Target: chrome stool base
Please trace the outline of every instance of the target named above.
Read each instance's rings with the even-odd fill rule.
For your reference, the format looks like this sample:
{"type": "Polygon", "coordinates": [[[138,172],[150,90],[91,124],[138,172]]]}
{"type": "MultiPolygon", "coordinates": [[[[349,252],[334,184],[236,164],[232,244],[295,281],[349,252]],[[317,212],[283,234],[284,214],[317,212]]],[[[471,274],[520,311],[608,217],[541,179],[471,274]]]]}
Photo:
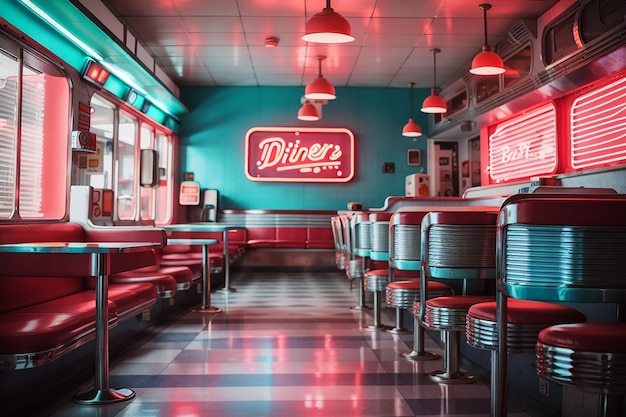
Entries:
{"type": "Polygon", "coordinates": [[[413,329],[409,329],[401,327],[395,327],[387,330],[388,333],[395,334],[411,334],[413,331],[413,329]]]}
{"type": "Polygon", "coordinates": [[[372,324],[373,325],[369,325],[362,328],[362,330],[374,332],[384,332],[389,330],[390,328],[391,327],[381,324],[376,325],[372,324]]]}
{"type": "Polygon", "coordinates": [[[437,353],[425,351],[420,352],[413,350],[408,350],[400,353],[399,355],[401,358],[414,361],[427,361],[439,359],[441,356],[437,353]]]}
{"type": "Polygon", "coordinates": [[[351,310],[360,311],[367,310],[371,310],[372,308],[372,307],[365,305],[358,305],[356,306],[350,307],[351,310]]]}
{"type": "Polygon", "coordinates": [[[396,306],[396,320],[395,327],[388,329],[387,332],[394,334],[409,334],[413,332],[413,329],[410,329],[403,327],[404,317],[404,309],[396,306]]]}
{"type": "Polygon", "coordinates": [[[415,280],[409,280],[405,281],[393,281],[386,287],[386,304],[396,308],[396,314],[395,327],[388,330],[389,333],[396,334],[408,334],[413,332],[413,329],[408,329],[404,327],[404,313],[407,308],[412,307],[414,300],[419,297],[419,281],[415,280]]]}
{"type": "Polygon", "coordinates": [[[429,374],[430,379],[435,382],[439,384],[468,384],[476,382],[476,377],[477,376],[461,372],[450,373],[442,370],[438,370],[440,371],[435,371],[429,374]]]}
{"type": "Polygon", "coordinates": [[[384,291],[389,280],[388,273],[381,275],[374,275],[377,273],[373,271],[370,272],[366,272],[364,277],[363,286],[366,290],[373,293],[373,324],[363,327],[363,330],[375,332],[378,331],[386,331],[389,327],[382,324],[381,321],[381,301],[382,291],[384,291]]]}
{"type": "Polygon", "coordinates": [[[413,349],[402,352],[398,355],[402,358],[414,361],[428,361],[440,358],[442,356],[433,352],[425,351],[424,343],[425,335],[424,329],[419,322],[419,308],[420,302],[416,300],[413,305],[414,315],[413,349]]]}

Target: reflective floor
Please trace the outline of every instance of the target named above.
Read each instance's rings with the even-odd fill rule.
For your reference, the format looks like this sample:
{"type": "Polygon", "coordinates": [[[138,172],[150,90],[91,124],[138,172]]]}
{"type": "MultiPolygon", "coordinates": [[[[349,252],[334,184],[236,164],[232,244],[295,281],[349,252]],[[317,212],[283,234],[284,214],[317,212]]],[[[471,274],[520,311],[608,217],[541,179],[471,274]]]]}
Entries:
{"type": "MultiPolygon", "coordinates": [[[[372,321],[370,310],[362,312],[348,308],[356,304],[358,289],[350,289],[344,273],[328,273],[283,273],[237,274],[232,281],[237,293],[212,293],[212,305],[223,308],[223,312],[211,315],[190,312],[179,319],[155,330],[152,336],[137,348],[130,349],[127,356],[111,363],[111,387],[129,387],[137,393],[136,398],[124,403],[106,406],[83,406],[69,402],[55,411],[54,416],[97,416],[238,417],[377,416],[489,416],[489,389],[483,384],[440,386],[430,381],[426,373],[441,368],[441,360],[426,362],[411,362],[398,357],[411,344],[412,336],[365,331],[360,329],[372,321]]],[[[383,322],[393,324],[393,310],[384,307],[383,322]]],[[[427,340],[427,348],[441,352],[432,340],[427,340]]],[[[512,409],[509,416],[528,417],[512,409]]]]}

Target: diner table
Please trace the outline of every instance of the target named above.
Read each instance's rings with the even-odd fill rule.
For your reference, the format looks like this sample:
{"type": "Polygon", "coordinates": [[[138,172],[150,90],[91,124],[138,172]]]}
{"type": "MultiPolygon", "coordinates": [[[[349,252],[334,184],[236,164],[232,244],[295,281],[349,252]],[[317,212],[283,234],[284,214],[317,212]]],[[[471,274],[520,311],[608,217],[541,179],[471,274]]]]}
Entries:
{"type": "MultiPolygon", "coordinates": [[[[74,401],[80,404],[93,405],[102,405],[122,402],[134,398],[135,393],[132,389],[126,388],[112,389],[109,385],[109,322],[107,305],[108,301],[108,279],[110,272],[110,254],[150,251],[162,245],[150,242],[31,242],[28,243],[0,244],[0,252],[30,254],[46,253],[50,254],[54,253],[71,255],[86,254],[90,256],[89,275],[95,277],[96,281],[95,290],[95,306],[96,310],[95,331],[95,367],[94,388],[85,392],[74,394],[74,401]]],[[[24,274],[28,273],[28,264],[24,264],[24,274]]],[[[33,257],[33,265],[36,265],[38,260],[33,257]]]]}
{"type": "Polygon", "coordinates": [[[228,246],[229,238],[229,231],[234,230],[241,230],[246,228],[242,226],[214,223],[188,223],[186,224],[173,224],[162,226],[166,231],[177,232],[221,232],[222,236],[224,263],[224,276],[225,282],[224,287],[217,290],[223,292],[235,292],[237,289],[230,287],[230,271],[229,250],[228,246]]]}
{"type": "Polygon", "coordinates": [[[209,260],[208,257],[209,251],[208,246],[219,242],[215,239],[193,238],[168,238],[167,243],[173,245],[202,245],[202,303],[200,307],[192,310],[193,312],[210,313],[218,313],[222,311],[222,309],[217,307],[211,306],[210,293],[211,293],[210,282],[209,260]]]}

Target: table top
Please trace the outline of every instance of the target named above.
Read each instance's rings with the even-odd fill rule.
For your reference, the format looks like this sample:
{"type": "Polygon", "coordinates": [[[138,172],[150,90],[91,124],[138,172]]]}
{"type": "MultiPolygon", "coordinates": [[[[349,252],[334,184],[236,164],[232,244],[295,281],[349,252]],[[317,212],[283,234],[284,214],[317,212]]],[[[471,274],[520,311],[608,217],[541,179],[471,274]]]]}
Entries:
{"type": "Polygon", "coordinates": [[[161,245],[150,242],[27,242],[21,243],[0,244],[0,252],[44,253],[116,253],[139,252],[154,248],[161,247],[161,245]]]}
{"type": "Polygon", "coordinates": [[[199,232],[206,231],[225,231],[232,230],[245,229],[245,226],[240,226],[229,224],[212,223],[208,222],[201,223],[197,223],[175,224],[160,226],[167,231],[189,231],[193,232],[195,231],[199,232]]]}
{"type": "Polygon", "coordinates": [[[167,243],[169,245],[209,245],[216,244],[219,242],[215,239],[195,238],[168,238],[167,243]]]}

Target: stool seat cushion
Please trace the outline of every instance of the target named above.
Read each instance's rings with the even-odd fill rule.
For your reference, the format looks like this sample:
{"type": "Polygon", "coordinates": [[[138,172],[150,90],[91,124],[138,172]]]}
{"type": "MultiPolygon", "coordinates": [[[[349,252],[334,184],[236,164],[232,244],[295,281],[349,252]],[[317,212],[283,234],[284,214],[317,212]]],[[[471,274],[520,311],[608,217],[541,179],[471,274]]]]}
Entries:
{"type": "Polygon", "coordinates": [[[411,279],[419,279],[420,277],[420,271],[418,270],[402,270],[394,269],[393,273],[394,277],[394,278],[411,279]]]}
{"type": "Polygon", "coordinates": [[[574,324],[564,324],[552,326],[542,330],[538,336],[538,341],[545,345],[567,348],[578,351],[617,353],[626,353],[626,323],[578,323],[574,324]]]}
{"type": "MultiPolygon", "coordinates": [[[[420,271],[402,270],[394,270],[393,272],[394,278],[399,278],[403,280],[413,280],[411,279],[418,280],[420,277],[420,271]]],[[[364,274],[368,275],[385,276],[389,276],[389,269],[388,268],[384,269],[371,269],[364,274]]]]}
{"type": "Polygon", "coordinates": [[[386,270],[388,274],[388,262],[384,261],[370,261],[369,268],[371,270],[386,270]]]}
{"type": "MultiPolygon", "coordinates": [[[[419,280],[407,280],[405,281],[394,281],[387,284],[387,289],[396,289],[419,290],[421,285],[419,280]]],[[[428,281],[428,291],[447,291],[450,287],[445,284],[433,281],[428,281]]]]}
{"type": "Polygon", "coordinates": [[[480,303],[489,302],[495,298],[492,296],[472,296],[468,295],[466,296],[448,296],[433,298],[426,301],[426,305],[433,308],[465,309],[469,309],[472,305],[480,303]]]}
{"type": "Polygon", "coordinates": [[[388,269],[373,269],[375,270],[370,270],[366,272],[365,271],[365,276],[373,276],[388,277],[389,273],[388,269]]]}
{"type": "MultiPolygon", "coordinates": [[[[572,308],[566,306],[550,303],[535,301],[512,299],[507,300],[507,322],[514,324],[544,324],[548,325],[560,323],[576,323],[586,321],[586,317],[578,311],[572,308]]],[[[482,303],[472,305],[468,312],[469,316],[482,320],[496,322],[496,301],[492,302],[482,303]]]]}

